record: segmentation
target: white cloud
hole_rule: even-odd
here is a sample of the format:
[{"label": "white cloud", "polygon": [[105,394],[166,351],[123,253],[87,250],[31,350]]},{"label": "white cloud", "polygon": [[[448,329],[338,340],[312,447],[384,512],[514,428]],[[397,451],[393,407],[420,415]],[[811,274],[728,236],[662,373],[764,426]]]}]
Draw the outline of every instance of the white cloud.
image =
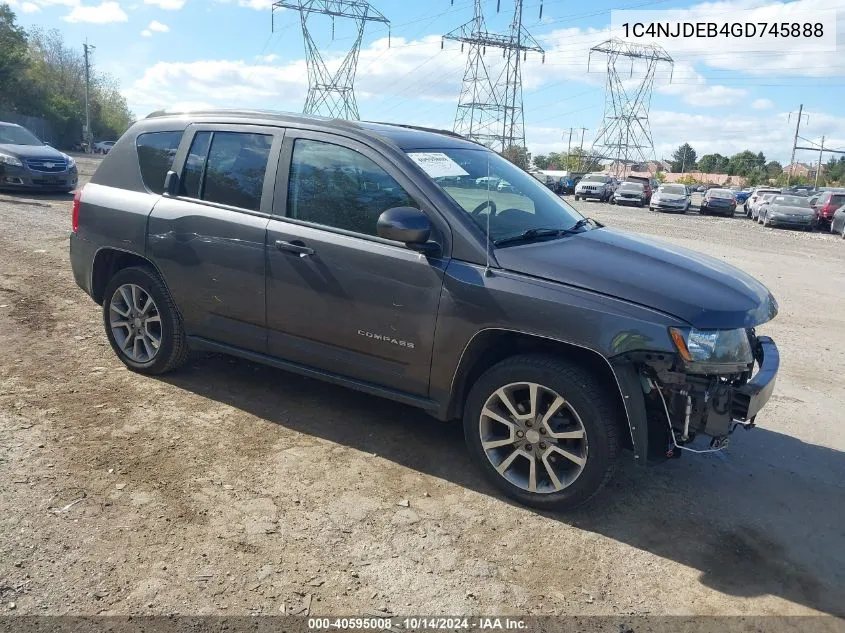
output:
[{"label": "white cloud", "polygon": [[144,37],[149,37],[153,34],[152,33],[149,29],[145,29],[141,31],[141,35]]},{"label": "white cloud", "polygon": [[160,32],[164,33],[169,31],[169,27],[167,25],[153,19],[148,26],[148,30],[155,32]]},{"label": "white cloud", "polygon": [[178,10],[184,7],[186,0],[144,0],[145,4],[155,5],[164,10]]},{"label": "white cloud", "polygon": [[770,109],[774,107],[774,103],[770,100],[765,98],[758,98],[751,103],[751,108],[758,110],[763,110]]},{"label": "white cloud", "polygon": [[271,63],[279,59],[279,55],[271,53],[271,54],[262,55],[256,56],[256,61],[267,63]]},{"label": "white cloud", "polygon": [[239,0],[238,5],[242,7],[247,7],[256,10],[262,10],[271,9],[274,0]]},{"label": "white cloud", "polygon": [[70,14],[62,18],[65,21],[72,23],[82,23],[103,24],[128,21],[128,17],[118,3],[113,1],[106,1],[97,6],[91,5],[88,6],[80,4],[74,7]]},{"label": "white cloud", "polygon": [[21,10],[25,13],[31,13],[41,11],[40,7],[32,2],[23,2],[21,6]]},{"label": "white cloud", "polygon": [[258,10],[269,10],[273,4],[273,0],[215,0],[215,2],[222,4],[231,4],[236,2],[238,6]]}]

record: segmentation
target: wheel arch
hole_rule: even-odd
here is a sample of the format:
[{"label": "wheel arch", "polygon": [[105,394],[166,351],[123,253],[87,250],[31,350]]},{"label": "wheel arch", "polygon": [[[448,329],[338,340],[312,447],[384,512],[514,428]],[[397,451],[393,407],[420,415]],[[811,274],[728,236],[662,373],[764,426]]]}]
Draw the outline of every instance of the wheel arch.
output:
[{"label": "wheel arch", "polygon": [[92,264],[91,281],[91,296],[98,304],[102,305],[106,287],[110,279],[119,271],[134,266],[145,266],[154,270],[165,284],[164,279],[157,267],[147,258],[132,252],[109,247],[102,247],[96,253]]},{"label": "wheel arch", "polygon": [[603,355],[593,349],[557,339],[511,330],[491,328],[478,331],[467,344],[463,351],[453,378],[446,418],[453,419],[462,417],[464,404],[471,388],[476,381],[487,369],[509,357],[522,354],[540,354],[551,355],[571,361],[587,369],[603,383],[614,395],[614,400],[619,411],[620,435],[626,448],[633,448],[633,443],[628,412],[624,404],[622,390],[612,365]]}]

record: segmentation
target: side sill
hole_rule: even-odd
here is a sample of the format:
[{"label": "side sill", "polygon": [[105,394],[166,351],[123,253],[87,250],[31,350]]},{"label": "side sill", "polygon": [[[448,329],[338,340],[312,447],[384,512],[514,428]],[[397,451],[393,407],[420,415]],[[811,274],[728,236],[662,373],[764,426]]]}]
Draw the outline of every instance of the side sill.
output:
[{"label": "side sill", "polygon": [[320,380],[398,402],[431,412],[436,412],[440,407],[439,403],[431,399],[384,387],[304,365],[280,359],[276,357],[244,349],[195,336],[187,336],[189,346],[192,350],[222,353],[252,361]]}]

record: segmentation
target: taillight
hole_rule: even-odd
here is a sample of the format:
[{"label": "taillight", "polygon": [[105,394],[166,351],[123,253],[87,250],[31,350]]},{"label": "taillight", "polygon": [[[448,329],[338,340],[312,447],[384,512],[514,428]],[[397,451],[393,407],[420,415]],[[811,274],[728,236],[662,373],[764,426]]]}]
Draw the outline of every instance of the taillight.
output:
[{"label": "taillight", "polygon": [[73,199],[72,214],[72,232],[77,233],[79,229],[79,214],[81,203],[81,195],[82,191],[81,188],[76,191]]}]

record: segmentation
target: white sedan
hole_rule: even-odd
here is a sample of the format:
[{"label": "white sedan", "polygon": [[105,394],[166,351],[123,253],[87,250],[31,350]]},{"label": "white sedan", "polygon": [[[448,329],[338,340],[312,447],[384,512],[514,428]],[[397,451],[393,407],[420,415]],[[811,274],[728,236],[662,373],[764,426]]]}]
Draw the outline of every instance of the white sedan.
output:
[{"label": "white sedan", "polygon": [[106,154],[109,152],[116,142],[117,141],[98,141],[93,144],[93,152],[96,153]]}]

